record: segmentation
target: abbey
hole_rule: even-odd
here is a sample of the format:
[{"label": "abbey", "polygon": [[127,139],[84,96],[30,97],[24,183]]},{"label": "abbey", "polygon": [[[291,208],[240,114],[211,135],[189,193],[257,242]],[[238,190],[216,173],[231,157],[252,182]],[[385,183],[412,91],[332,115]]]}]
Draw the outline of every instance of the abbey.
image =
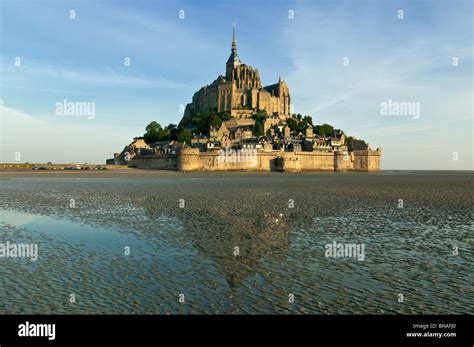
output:
[{"label": "abbey", "polygon": [[277,116],[283,120],[290,116],[290,104],[291,100],[288,86],[281,78],[274,84],[262,87],[261,81],[258,69],[243,63],[238,56],[234,28],[231,53],[226,63],[226,70],[225,75],[221,75],[209,85],[204,86],[198,91],[194,95],[191,103],[186,106],[185,112],[183,118],[184,122],[188,122],[194,114],[212,112],[228,112],[232,118],[243,119],[249,119],[256,111],[265,110],[267,114]]},{"label": "abbey", "polygon": [[149,124],[143,137],[138,137],[121,152],[114,154],[114,158],[106,162],[110,164],[125,164],[130,167],[187,171],[220,171],[237,170],[294,172],[319,170],[324,171],[380,171],[381,147],[373,150],[369,144],[327,124],[315,125],[311,116],[292,113],[290,92],[288,86],[280,77],[275,84],[263,86],[257,69],[242,62],[238,54],[234,28],[230,55],[225,65],[225,75],[220,75],[212,83],[201,88],[193,95],[192,100],[185,108],[183,116],[178,126],[171,124],[164,128],[156,121]]}]

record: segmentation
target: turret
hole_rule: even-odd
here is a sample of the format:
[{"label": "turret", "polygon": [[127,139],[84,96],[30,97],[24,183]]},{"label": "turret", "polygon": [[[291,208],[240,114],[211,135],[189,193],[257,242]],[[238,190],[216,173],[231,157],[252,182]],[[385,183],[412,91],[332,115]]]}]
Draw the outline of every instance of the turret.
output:
[{"label": "turret", "polygon": [[185,147],[187,148],[180,148],[177,153],[177,167],[179,171],[195,171],[202,170],[203,166],[200,156],[199,149],[195,148]]}]

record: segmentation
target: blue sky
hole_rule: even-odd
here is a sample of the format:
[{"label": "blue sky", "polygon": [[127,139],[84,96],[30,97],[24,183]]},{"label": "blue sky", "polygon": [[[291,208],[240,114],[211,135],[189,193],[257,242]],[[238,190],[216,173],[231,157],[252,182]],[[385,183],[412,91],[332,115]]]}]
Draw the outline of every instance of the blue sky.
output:
[{"label": "blue sky", "polygon": [[[0,162],[13,162],[18,152],[22,162],[102,162],[114,152],[118,152],[135,136],[142,135],[146,125],[154,119],[162,124],[178,123],[181,117],[180,106],[190,102],[194,92],[225,72],[225,63],[230,53],[232,25],[236,25],[238,53],[243,61],[259,69],[263,84],[274,84],[280,75],[289,84],[294,112],[312,115],[315,124],[328,123],[383,150],[382,169],[473,169],[473,78],[472,1],[244,1],[63,1],[1,0],[1,134]],[[94,118],[55,115],[55,104],[64,100],[76,102],[95,102],[96,113]],[[380,103],[388,101],[420,103],[420,117],[380,114]],[[70,10],[75,10],[76,19],[69,19]],[[124,57],[130,57],[130,66],[124,66]],[[21,66],[15,66],[15,57],[21,58]],[[179,10],[184,10],[185,19],[179,19]],[[404,19],[397,19],[400,8],[403,12]],[[454,56],[458,61],[458,67],[452,64]],[[343,64],[345,56],[349,62],[348,67]],[[295,18],[288,18],[292,9]]]}]

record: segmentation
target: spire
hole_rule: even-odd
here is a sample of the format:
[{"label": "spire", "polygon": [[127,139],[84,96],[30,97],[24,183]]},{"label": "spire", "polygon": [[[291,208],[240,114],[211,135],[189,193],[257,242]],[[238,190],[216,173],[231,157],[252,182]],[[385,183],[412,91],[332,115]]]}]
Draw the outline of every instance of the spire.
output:
[{"label": "spire", "polygon": [[237,51],[235,36],[235,22],[234,24],[233,30],[233,34],[232,45],[231,54],[228,60],[227,61],[226,65],[231,65],[235,66],[241,63],[241,62],[238,56]]},{"label": "spire", "polygon": [[237,50],[235,36],[235,24],[234,22],[233,29],[233,33],[232,48],[232,52],[236,52]]},{"label": "spire", "polygon": [[281,74],[279,77],[278,83],[281,84]]}]

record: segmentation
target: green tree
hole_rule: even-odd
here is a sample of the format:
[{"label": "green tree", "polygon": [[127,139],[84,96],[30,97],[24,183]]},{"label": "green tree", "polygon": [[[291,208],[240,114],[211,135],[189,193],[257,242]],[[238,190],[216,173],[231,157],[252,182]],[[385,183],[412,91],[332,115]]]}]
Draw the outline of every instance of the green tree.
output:
[{"label": "green tree", "polygon": [[263,132],[264,127],[263,124],[267,115],[267,114],[266,110],[258,110],[257,113],[253,114],[251,117],[255,122],[252,128],[252,131],[253,135],[258,137],[264,135],[264,130]]},{"label": "green tree", "polygon": [[264,128],[262,123],[258,121],[256,121],[252,128],[252,133],[257,137],[259,137],[263,135],[263,132]]},{"label": "green tree", "polygon": [[222,111],[224,112],[220,112],[217,114],[222,121],[227,121],[231,119],[231,115],[226,111]]},{"label": "green tree", "polygon": [[332,134],[334,127],[328,124],[321,124],[323,125],[318,125],[314,126],[313,130],[315,134],[326,137],[330,136]]},{"label": "green tree", "polygon": [[210,120],[209,125],[217,129],[220,127],[223,121],[217,114],[211,114],[210,116]]},{"label": "green tree", "polygon": [[178,136],[179,131],[177,125],[171,123],[163,129],[160,124],[155,121],[153,121],[146,127],[146,131],[144,135],[144,140],[149,144],[154,142],[165,141],[176,140]]},{"label": "green tree", "polygon": [[207,112],[205,113],[199,113],[193,116],[191,122],[196,131],[203,134],[209,134],[210,127],[218,128],[221,126],[222,122],[230,120],[232,118],[228,112]]},{"label": "green tree", "polygon": [[195,126],[196,130],[201,133],[208,133],[210,124],[209,119],[209,114],[199,113],[192,118],[192,125]]},{"label": "green tree", "polygon": [[182,129],[178,135],[177,139],[180,143],[181,142],[188,144],[188,145],[191,144],[192,133],[191,132],[189,129]]},{"label": "green tree", "polygon": [[294,114],[286,120],[286,124],[290,129],[292,133],[300,133],[298,132],[304,133],[306,129],[308,126],[313,127],[313,122],[312,117],[308,115],[304,116],[298,113],[299,114]]},{"label": "green tree", "polygon": [[261,109],[257,111],[256,116],[259,118],[266,117],[268,115],[266,110],[265,109]]},{"label": "green tree", "polygon": [[166,128],[168,132],[169,140],[176,140],[178,136],[179,130],[177,125],[175,124],[170,123]]},{"label": "green tree", "polygon": [[266,111],[264,110],[259,110],[259,111],[251,116],[252,119],[259,122],[263,123],[265,118],[267,115]]},{"label": "green tree", "polygon": [[150,143],[154,142],[161,141],[162,132],[163,130],[160,124],[155,121],[152,121],[151,123],[147,125],[145,134],[144,135],[144,139],[146,143]]},{"label": "green tree", "polygon": [[305,127],[309,125],[309,126],[313,126],[313,121],[311,116],[304,116],[302,120],[303,124],[304,122]]},{"label": "green tree", "polygon": [[298,128],[298,121],[293,117],[289,117],[291,118],[287,118],[286,123],[289,128],[290,128],[291,132],[296,132]]},{"label": "green tree", "polygon": [[349,151],[352,151],[352,146],[354,138],[351,136],[345,138],[345,143],[347,146]]}]

